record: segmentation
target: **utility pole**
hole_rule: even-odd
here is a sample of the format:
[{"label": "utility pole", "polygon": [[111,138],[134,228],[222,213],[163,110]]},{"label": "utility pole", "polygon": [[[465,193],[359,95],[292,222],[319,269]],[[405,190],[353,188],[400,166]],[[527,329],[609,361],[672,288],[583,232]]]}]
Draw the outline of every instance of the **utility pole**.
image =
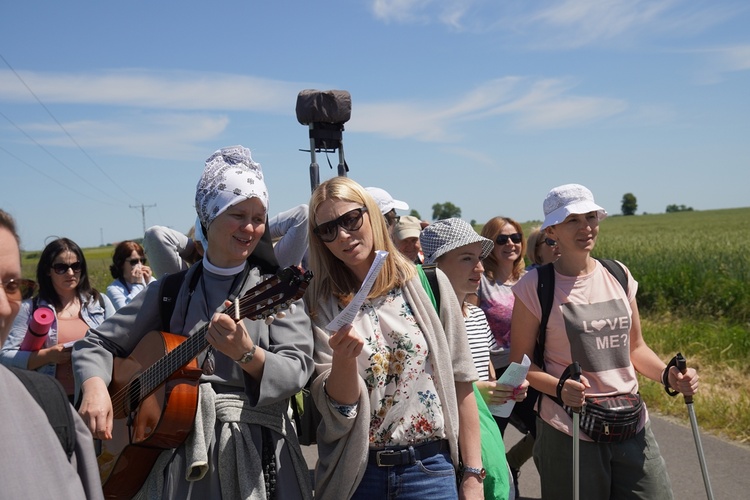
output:
[{"label": "utility pole", "polygon": [[147,205],[141,204],[140,206],[136,205],[137,206],[130,205],[130,208],[140,208],[142,216],[143,231],[142,235],[145,234],[146,228],[145,213],[145,209],[154,207],[158,206],[155,204],[151,205]]}]

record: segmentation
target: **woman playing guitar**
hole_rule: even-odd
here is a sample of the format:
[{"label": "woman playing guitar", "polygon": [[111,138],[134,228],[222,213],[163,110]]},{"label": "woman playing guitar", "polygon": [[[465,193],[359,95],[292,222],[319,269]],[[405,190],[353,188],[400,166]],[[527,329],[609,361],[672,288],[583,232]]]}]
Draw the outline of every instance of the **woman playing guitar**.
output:
[{"label": "woman playing guitar", "polygon": [[[278,317],[271,323],[240,318],[247,315],[250,300],[263,294],[262,275],[274,271],[273,253],[260,242],[266,229],[268,196],[260,165],[253,161],[247,149],[237,146],[216,151],[207,161],[196,191],[196,210],[209,244],[203,260],[188,270],[175,301],[169,331],[189,338],[175,348],[169,334],[157,335],[167,347],[156,354],[156,363],[141,360],[161,348],[159,342],[144,347],[162,326],[160,279],[75,346],[73,357],[77,387],[81,390],[79,412],[95,437],[102,440],[104,450],[100,455],[100,466],[107,497],[132,497],[142,485],[147,497],[170,498],[267,498],[312,498],[308,470],[287,414],[288,399],[303,387],[313,372],[311,325],[299,298],[282,319]],[[200,355],[190,364],[170,361],[169,357],[194,342]],[[125,388],[115,393],[119,358],[127,358],[120,366],[140,374],[136,379],[126,377]],[[260,310],[289,297],[275,290],[253,307]],[[190,383],[175,382],[176,378],[193,376],[199,384],[199,399],[188,390]],[[166,375],[170,377],[155,394],[148,386],[152,380]],[[175,423],[172,429],[165,421],[167,412]],[[169,408],[184,401],[184,409]],[[118,421],[124,431],[117,433]]]}]

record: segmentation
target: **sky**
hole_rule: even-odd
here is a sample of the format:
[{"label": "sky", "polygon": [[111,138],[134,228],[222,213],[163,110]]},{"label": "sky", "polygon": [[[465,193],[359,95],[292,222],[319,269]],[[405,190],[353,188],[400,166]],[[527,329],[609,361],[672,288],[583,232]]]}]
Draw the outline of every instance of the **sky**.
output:
[{"label": "sky", "polygon": [[[610,214],[620,213],[624,193],[635,194],[638,214],[663,212],[670,203],[705,210],[748,206],[750,151],[750,5],[746,0],[425,0],[133,1],[129,2],[0,0],[0,207],[16,217],[24,250],[38,250],[55,237],[68,236],[84,248],[142,237],[143,226],[164,225],[186,232],[195,220],[194,193],[206,159],[220,147],[242,144],[262,166],[270,194],[270,215],[309,201],[311,187],[308,127],[297,122],[295,107],[300,90],[348,90],[352,100],[351,119],[344,124],[343,147],[350,177],[364,186],[380,186],[430,221],[433,204],[450,202],[459,207],[463,218],[480,224],[499,214],[523,222],[543,219],[542,199],[553,186],[569,183],[583,183]],[[317,155],[321,182],[337,174],[338,152]]]}]

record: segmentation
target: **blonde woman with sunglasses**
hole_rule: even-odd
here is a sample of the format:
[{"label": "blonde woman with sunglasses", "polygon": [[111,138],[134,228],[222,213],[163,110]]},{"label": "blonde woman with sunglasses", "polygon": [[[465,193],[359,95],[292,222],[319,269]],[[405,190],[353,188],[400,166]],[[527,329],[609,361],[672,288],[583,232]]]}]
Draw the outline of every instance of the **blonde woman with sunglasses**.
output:
[{"label": "blonde woman with sunglasses", "polygon": [[[58,238],[48,244],[42,252],[37,267],[36,276],[39,287],[38,296],[23,301],[7,341],[0,352],[0,362],[8,366],[40,371],[56,378],[62,385],[71,399],[74,393],[74,384],[71,360],[72,343],[85,335],[88,329],[100,325],[105,319],[114,314],[115,310],[110,300],[91,286],[88,275],[86,261],[81,248],[69,238]],[[38,351],[28,351],[20,349],[29,329],[29,324],[35,310],[41,307],[49,308],[55,316],[43,345]]]},{"label": "blonde woman with sunglasses", "polygon": [[[395,248],[375,199],[357,183],[346,177],[335,177],[321,184],[314,192],[309,205],[310,265],[315,276],[305,297],[314,326],[316,374],[311,390],[323,420],[317,434],[319,458],[316,469],[316,499],[425,499],[484,498],[482,482],[486,474],[482,465],[478,413],[472,384],[478,377],[472,359],[460,305],[447,277],[439,269],[437,275],[442,298],[439,317],[418,276],[416,267]],[[379,250],[389,252],[369,294],[352,323],[332,332],[326,328],[359,290]],[[462,482],[457,489],[457,473]]]}]

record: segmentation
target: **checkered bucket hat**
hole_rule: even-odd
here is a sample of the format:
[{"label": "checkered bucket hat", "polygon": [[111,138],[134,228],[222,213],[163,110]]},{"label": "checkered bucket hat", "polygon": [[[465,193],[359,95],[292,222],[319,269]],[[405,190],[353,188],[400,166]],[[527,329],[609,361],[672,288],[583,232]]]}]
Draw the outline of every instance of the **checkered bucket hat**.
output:
[{"label": "checkered bucket hat", "polygon": [[483,259],[492,251],[494,244],[492,241],[477,234],[471,225],[462,219],[456,218],[450,218],[436,221],[423,229],[420,235],[420,243],[425,256],[425,264],[430,264],[435,262],[439,257],[452,250],[472,243],[479,242],[482,244],[482,251],[481,258]]}]

